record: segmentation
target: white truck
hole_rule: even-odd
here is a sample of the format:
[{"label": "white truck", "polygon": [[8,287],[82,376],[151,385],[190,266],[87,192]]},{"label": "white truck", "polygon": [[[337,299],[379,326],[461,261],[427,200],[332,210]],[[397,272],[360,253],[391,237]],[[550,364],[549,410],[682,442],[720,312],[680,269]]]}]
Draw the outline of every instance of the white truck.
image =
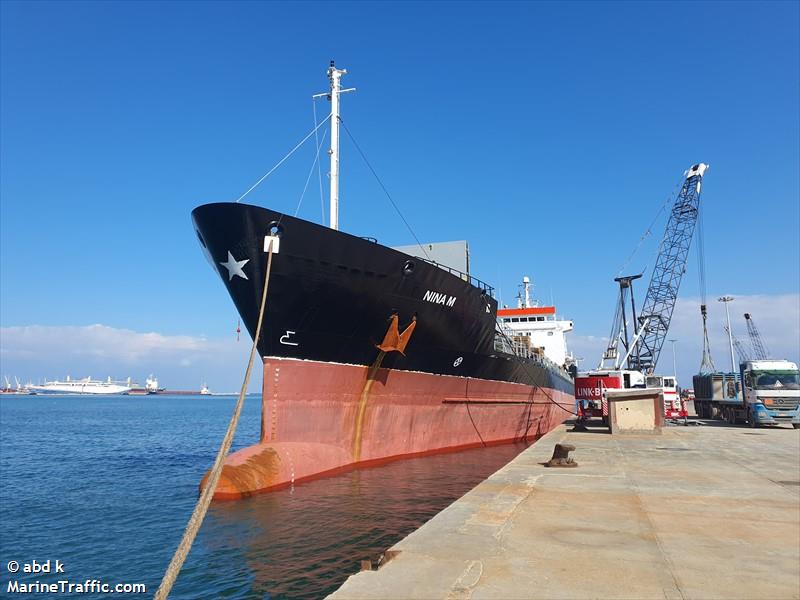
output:
[{"label": "white truck", "polygon": [[742,385],[743,407],[747,412],[747,420],[754,426],[765,424],[777,424],[779,420],[789,420],[795,429],[800,428],[800,373],[796,364],[786,360],[752,360],[741,363],[740,370]]},{"label": "white truck", "polygon": [[800,373],[796,364],[786,360],[750,360],[741,363],[739,373],[714,373],[697,375],[694,379],[695,399],[695,408],[700,418],[721,418],[731,423],[748,422],[752,428],[762,425],[775,425],[782,421],[789,421],[796,429],[800,428]]}]

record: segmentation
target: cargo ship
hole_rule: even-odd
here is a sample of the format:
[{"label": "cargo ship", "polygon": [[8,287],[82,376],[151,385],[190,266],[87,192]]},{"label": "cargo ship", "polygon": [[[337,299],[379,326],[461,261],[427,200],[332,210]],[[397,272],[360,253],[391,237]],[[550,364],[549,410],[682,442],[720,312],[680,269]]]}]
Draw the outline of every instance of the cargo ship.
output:
[{"label": "cargo ship", "polygon": [[361,465],[375,464],[393,459],[518,440],[534,440],[558,425],[574,411],[574,384],[568,368],[564,336],[573,324],[556,319],[555,308],[534,306],[527,295],[516,309],[500,308],[492,287],[469,274],[468,254],[459,265],[436,260],[435,244],[426,244],[402,251],[338,230],[338,134],[342,68],[329,67],[331,114],[331,199],[330,228],[274,210],[237,202],[205,204],[192,211],[193,226],[204,253],[222,279],[250,336],[255,337],[267,264],[266,243],[272,243],[272,259],[264,323],[256,344],[263,364],[261,442],[228,456],[214,498],[238,498]]},{"label": "cargo ship", "polygon": [[163,393],[165,392],[165,388],[159,386],[158,379],[151,373],[147,378],[144,387],[133,387],[128,393],[128,395],[151,395]]}]

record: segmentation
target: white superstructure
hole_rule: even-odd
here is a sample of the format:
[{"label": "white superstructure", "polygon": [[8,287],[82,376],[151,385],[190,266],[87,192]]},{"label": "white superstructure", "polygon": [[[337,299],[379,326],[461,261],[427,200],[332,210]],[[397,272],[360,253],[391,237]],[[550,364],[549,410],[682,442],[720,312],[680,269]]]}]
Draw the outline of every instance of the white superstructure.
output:
[{"label": "white superstructure", "polygon": [[523,350],[523,353],[542,354],[556,365],[566,367],[574,362],[573,356],[567,351],[566,333],[573,330],[573,321],[561,319],[557,316],[555,306],[541,306],[531,299],[531,285],[529,277],[524,277],[516,308],[500,308],[497,313],[502,330],[513,342],[516,348]]},{"label": "white superstructure", "polygon": [[159,386],[159,382],[155,376],[151,374],[146,380],[145,385],[145,389],[148,393],[153,394],[157,393],[163,390]]},{"label": "white superstructure", "polygon": [[98,394],[122,394],[126,393],[132,389],[130,378],[126,382],[112,381],[110,376],[106,381],[98,380],[94,380],[90,377],[73,380],[68,375],[65,381],[47,381],[43,384],[30,386],[31,389],[37,392],[44,393]]}]

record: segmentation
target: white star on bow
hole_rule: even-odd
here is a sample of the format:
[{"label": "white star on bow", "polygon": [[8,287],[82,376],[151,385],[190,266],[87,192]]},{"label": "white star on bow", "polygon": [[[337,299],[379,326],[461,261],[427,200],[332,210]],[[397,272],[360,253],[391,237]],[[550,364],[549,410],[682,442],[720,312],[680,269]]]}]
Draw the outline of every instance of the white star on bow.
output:
[{"label": "white star on bow", "polygon": [[243,266],[250,261],[247,259],[240,261],[236,261],[229,250],[227,262],[220,262],[220,264],[228,270],[229,280],[230,282],[234,276],[239,276],[246,280],[249,279],[243,270]]}]

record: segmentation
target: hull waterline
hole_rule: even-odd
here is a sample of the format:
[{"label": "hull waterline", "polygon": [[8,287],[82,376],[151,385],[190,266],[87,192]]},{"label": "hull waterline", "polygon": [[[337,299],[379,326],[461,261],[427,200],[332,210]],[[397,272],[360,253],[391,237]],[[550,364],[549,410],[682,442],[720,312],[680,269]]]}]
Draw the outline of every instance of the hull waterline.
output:
[{"label": "hull waterline", "polygon": [[[534,441],[562,422],[570,413],[572,397],[566,392],[513,383],[385,369],[374,370],[364,366],[275,358],[268,358],[264,360],[261,442],[232,454],[226,460],[214,498],[219,499],[237,499],[359,467],[379,465],[391,460],[516,441]],[[200,483],[201,491],[209,474]]]}]

